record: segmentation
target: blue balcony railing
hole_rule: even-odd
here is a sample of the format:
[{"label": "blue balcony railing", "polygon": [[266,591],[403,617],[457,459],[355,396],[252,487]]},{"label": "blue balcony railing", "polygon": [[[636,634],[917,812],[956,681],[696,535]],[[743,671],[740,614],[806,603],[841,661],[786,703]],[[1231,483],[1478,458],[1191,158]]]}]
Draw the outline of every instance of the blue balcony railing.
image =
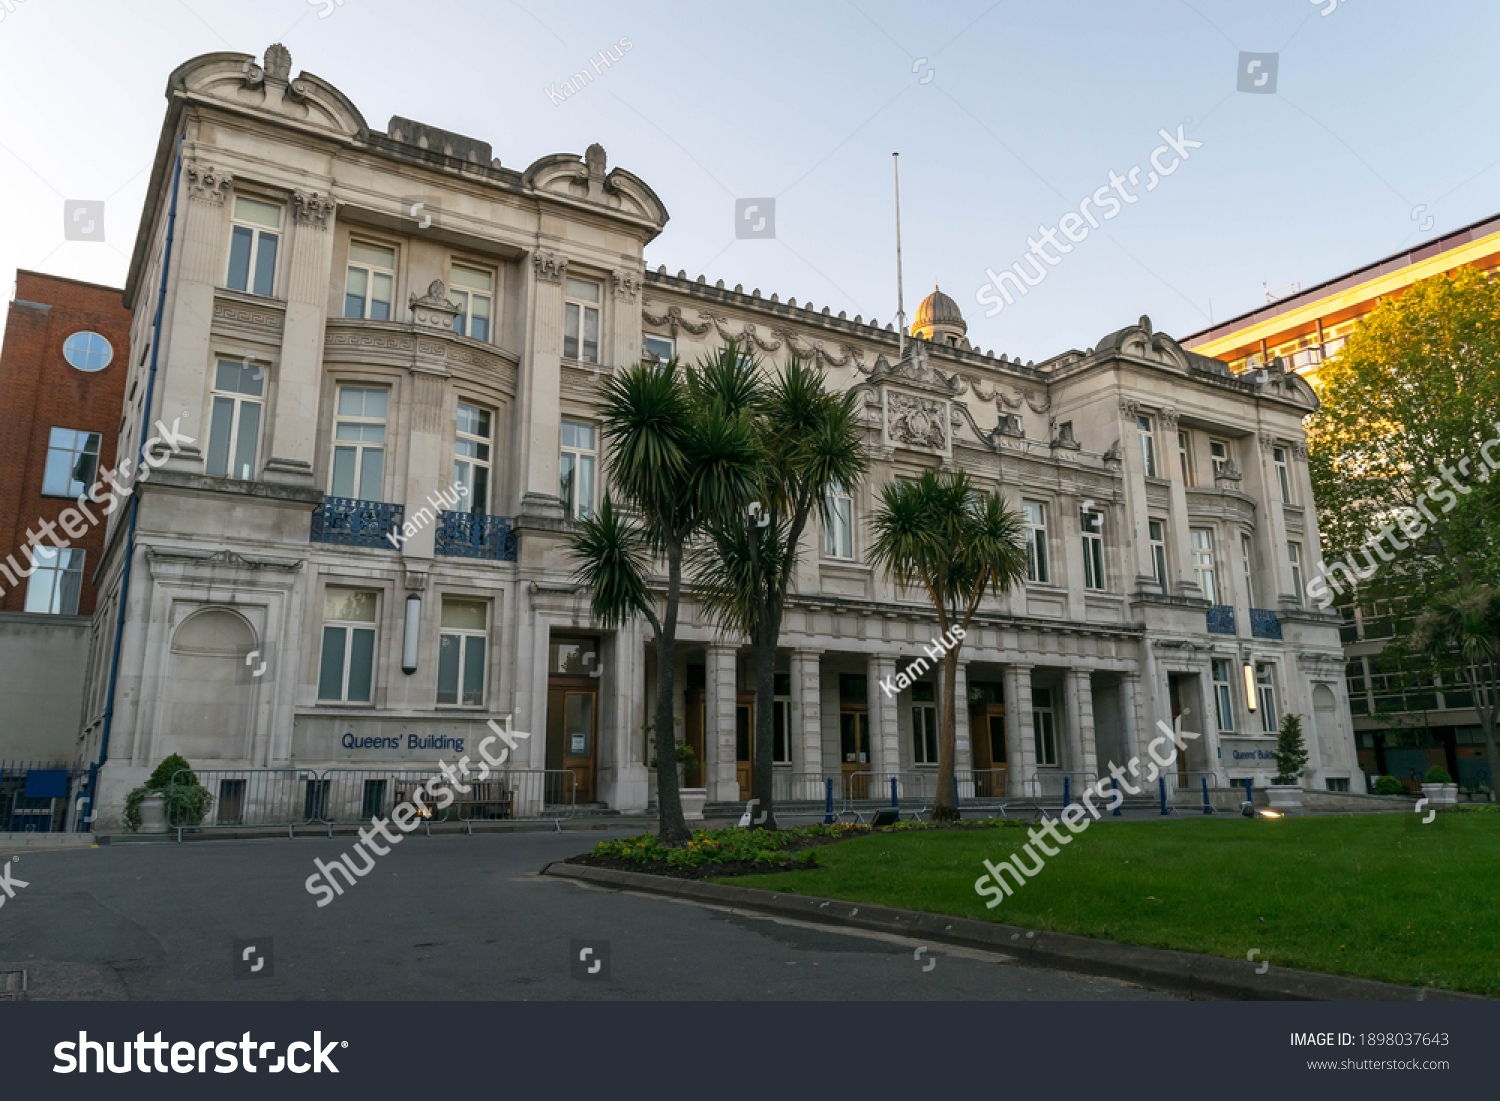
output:
[{"label": "blue balcony railing", "polygon": [[435,531],[435,552],[440,555],[487,559],[499,561],[517,561],[517,538],[509,518],[451,511],[443,511],[438,513],[438,522]]},{"label": "blue balcony railing", "polygon": [[1227,605],[1218,605],[1210,608],[1207,613],[1207,631],[1211,633],[1233,635],[1237,634],[1234,607]]},{"label": "blue balcony railing", "polygon": [[1249,612],[1251,625],[1252,636],[1256,638],[1275,640],[1281,640],[1283,636],[1280,622],[1275,612],[1271,610],[1251,608]]},{"label": "blue balcony railing", "polygon": [[310,541],[342,545],[398,549],[404,515],[404,505],[343,498],[328,496],[312,514]]}]

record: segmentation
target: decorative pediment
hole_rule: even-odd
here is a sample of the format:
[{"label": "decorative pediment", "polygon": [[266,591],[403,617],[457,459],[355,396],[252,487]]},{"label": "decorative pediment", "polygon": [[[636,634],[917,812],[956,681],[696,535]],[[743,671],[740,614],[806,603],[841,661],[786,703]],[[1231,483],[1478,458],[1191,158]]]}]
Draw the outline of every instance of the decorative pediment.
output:
[{"label": "decorative pediment", "polygon": [[277,116],[353,137],[369,131],[361,112],[341,91],[320,78],[304,72],[292,79],[292,55],[278,43],[268,48],[262,65],[253,56],[235,52],[220,52],[201,55],[179,66],[169,77],[169,93],[214,100],[245,109]]},{"label": "decorative pediment", "polygon": [[882,356],[878,358],[869,379],[873,383],[897,381],[946,396],[962,394],[967,386],[957,374],[947,376],[930,364],[925,345],[919,341],[914,341],[907,357],[893,366]]},{"label": "decorative pediment", "polygon": [[589,146],[583,158],[573,154],[553,154],[540,159],[527,168],[523,176],[523,183],[529,190],[603,208],[643,220],[659,228],[665,224],[669,217],[663,203],[653,190],[636,176],[622,169],[607,170],[607,157],[603,148],[596,143]]}]

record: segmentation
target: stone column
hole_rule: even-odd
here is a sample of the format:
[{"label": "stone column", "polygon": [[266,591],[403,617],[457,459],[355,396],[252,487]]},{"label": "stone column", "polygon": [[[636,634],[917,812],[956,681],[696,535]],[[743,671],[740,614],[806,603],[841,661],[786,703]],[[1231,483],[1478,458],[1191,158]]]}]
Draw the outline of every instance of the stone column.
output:
[{"label": "stone column", "polygon": [[955,672],[955,694],[954,698],[956,743],[955,748],[955,769],[959,773],[969,772],[968,783],[964,782],[964,776],[959,775],[959,792],[961,797],[972,796],[972,772],[973,764],[966,670],[966,663],[959,662]]},{"label": "stone column", "polygon": [[1014,664],[1004,667],[1003,678],[1006,709],[1007,771],[1007,796],[1024,797],[1029,794],[1025,786],[1036,769],[1036,759],[1033,728],[1031,686],[1032,665],[1027,664]]},{"label": "stone column", "polygon": [[559,254],[540,247],[533,254],[531,287],[532,307],[529,363],[523,358],[516,427],[518,464],[517,483],[520,496],[518,518],[522,527],[540,521],[544,527],[564,520],[564,509],[559,497],[561,355],[564,311],[563,286],[568,260]]},{"label": "stone column", "polygon": [[[1098,766],[1094,725],[1093,697],[1090,670],[1069,667],[1065,672],[1064,689],[1068,742],[1070,750],[1070,771],[1098,775]],[[1089,782],[1086,777],[1074,777],[1074,789],[1080,791]]]},{"label": "stone column", "polygon": [[880,681],[894,678],[896,671],[896,659],[895,655],[873,654],[868,657],[868,701],[871,747],[869,764],[860,770],[878,773],[897,772],[900,768],[898,716],[898,693],[888,695],[880,686]]},{"label": "stone column", "polygon": [[[1178,595],[1200,596],[1192,571],[1189,522],[1184,481],[1180,461],[1177,457],[1178,412],[1169,407],[1159,410],[1157,422],[1159,443],[1165,440],[1167,446],[1166,455],[1171,457],[1165,465],[1166,475],[1170,480],[1170,515],[1165,518],[1163,535],[1167,543],[1168,588]],[[1159,471],[1162,458],[1159,453]]]},{"label": "stone column", "polygon": [[1120,687],[1120,705],[1126,760],[1118,763],[1125,765],[1129,759],[1139,756],[1142,751],[1141,732],[1144,728],[1140,711],[1143,699],[1140,673],[1127,673],[1122,675]]},{"label": "stone column", "polygon": [[639,294],[644,278],[639,271],[619,269],[612,271],[610,282],[613,300],[612,339],[607,345],[613,353],[601,366],[607,370],[616,371],[640,362],[642,355],[641,317],[639,301]]},{"label": "stone column", "polygon": [[[791,728],[786,734],[791,740],[794,773],[821,775],[826,771],[823,759],[821,717],[821,676],[820,661],[822,650],[797,649],[791,653]],[[804,775],[791,793],[791,798],[817,798],[822,795],[821,784],[810,775]],[[833,773],[840,771],[835,767]]]},{"label": "stone column", "polygon": [[738,802],[740,797],[736,768],[736,741],[737,655],[735,647],[717,644],[706,647],[705,766],[705,782],[709,789],[709,801]]},{"label": "stone column", "polygon": [[[1278,443],[1273,434],[1263,430],[1259,433],[1259,453],[1255,479],[1250,491],[1260,502],[1261,519],[1256,532],[1257,549],[1263,564],[1256,577],[1256,586],[1265,590],[1257,595],[1256,607],[1275,611],[1282,606],[1281,596],[1291,596],[1297,590],[1292,580],[1286,519],[1279,480],[1275,472],[1274,450],[1281,446],[1287,462],[1289,483],[1295,484],[1297,480],[1292,462],[1293,451],[1290,443]],[[1304,582],[1307,576],[1308,541],[1304,537],[1302,547]],[[1309,515],[1315,510],[1305,506],[1303,515]]]},{"label": "stone column", "polygon": [[[1136,420],[1141,413],[1139,402],[1122,396],[1119,401],[1119,423],[1121,455],[1124,466],[1123,482],[1126,508],[1129,518],[1127,533],[1132,545],[1128,563],[1134,574],[1134,588],[1154,593],[1157,587],[1150,551],[1145,475]],[[1159,474],[1161,458],[1158,436],[1157,461]]]}]

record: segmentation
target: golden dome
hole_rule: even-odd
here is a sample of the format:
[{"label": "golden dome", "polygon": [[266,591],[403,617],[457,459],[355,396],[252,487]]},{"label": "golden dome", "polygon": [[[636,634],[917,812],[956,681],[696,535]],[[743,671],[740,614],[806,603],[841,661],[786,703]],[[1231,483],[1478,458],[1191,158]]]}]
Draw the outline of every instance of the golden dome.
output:
[{"label": "golden dome", "polygon": [[918,308],[910,331],[912,336],[946,343],[957,343],[958,339],[966,334],[967,327],[956,301],[936,287],[933,292],[922,301]]}]

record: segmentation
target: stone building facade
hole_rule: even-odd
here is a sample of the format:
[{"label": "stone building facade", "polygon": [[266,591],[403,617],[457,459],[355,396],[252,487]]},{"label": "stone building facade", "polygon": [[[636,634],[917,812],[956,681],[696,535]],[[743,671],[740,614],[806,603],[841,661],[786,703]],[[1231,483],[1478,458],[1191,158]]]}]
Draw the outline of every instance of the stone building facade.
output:
[{"label": "stone building facade", "polygon": [[[132,384],[122,436],[133,447],[143,419],[180,420],[191,437],[141,488],[137,531],[110,530],[80,753],[104,761],[103,803],[108,807],[171,751],[202,767],[397,767],[457,759],[498,718],[533,734],[518,754],[525,766],[572,770],[580,799],[632,810],[648,805],[653,654],[644,623],[609,632],[593,623],[566,547],[573,519],[598,504],[604,460],[594,404],[601,376],[649,356],[694,358],[733,338],[774,365],[794,354],[823,368],[833,389],[858,391],[873,462],[869,479],[832,501],[833,522],[809,534],[783,634],[774,749],[787,794],[818,788],[820,776],[934,772],[935,674],[895,695],[882,690],[938,633],[923,600],[896,589],[866,561],[867,521],[882,484],[929,469],[962,467],[1028,514],[1034,579],[985,606],[960,655],[959,767],[1018,795],[1140,755],[1159,718],[1203,731],[1184,764],[1194,773],[1267,776],[1266,709],[1308,716],[1311,785],[1339,787],[1356,775],[1335,620],[1297,607],[1297,563],[1319,558],[1300,421],[1317,399],[1295,374],[1244,380],[1140,322],[1037,365],[971,348],[956,304],[935,290],[903,345],[894,327],[645,268],[642,251],[667,223],[664,205],[642,178],[607,163],[603,149],[544,157],[520,171],[502,165],[485,143],[397,117],[380,133],[332,84],[293,69],[285,49],[273,45],[262,61],[231,52],[198,57],[177,69],[125,296],[136,311],[130,364],[144,375],[180,140],[181,170],[152,409]],[[741,641],[716,632],[689,599],[683,611],[675,710],[712,800],[740,799],[748,785],[749,669]],[[127,558],[131,574],[114,707],[106,691],[113,620]],[[1296,458],[1273,464],[1273,444]]]}]

